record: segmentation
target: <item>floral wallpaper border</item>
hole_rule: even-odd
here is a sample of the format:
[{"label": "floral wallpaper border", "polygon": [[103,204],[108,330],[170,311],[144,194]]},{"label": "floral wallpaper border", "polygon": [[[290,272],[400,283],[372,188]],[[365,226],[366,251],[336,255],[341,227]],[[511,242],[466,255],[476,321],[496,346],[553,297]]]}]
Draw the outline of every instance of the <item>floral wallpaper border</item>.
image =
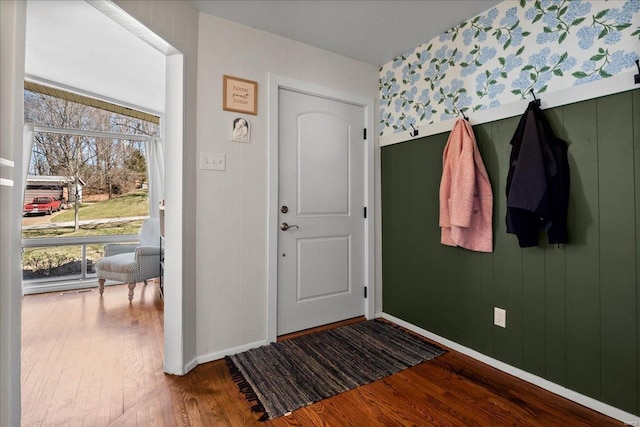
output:
[{"label": "floral wallpaper border", "polygon": [[462,112],[467,114],[496,107],[531,96],[531,89],[537,95],[608,78],[636,67],[635,61],[640,58],[640,0],[506,0],[496,6],[385,64],[380,71],[380,135],[386,135],[411,129],[411,125],[420,126],[455,118]]}]

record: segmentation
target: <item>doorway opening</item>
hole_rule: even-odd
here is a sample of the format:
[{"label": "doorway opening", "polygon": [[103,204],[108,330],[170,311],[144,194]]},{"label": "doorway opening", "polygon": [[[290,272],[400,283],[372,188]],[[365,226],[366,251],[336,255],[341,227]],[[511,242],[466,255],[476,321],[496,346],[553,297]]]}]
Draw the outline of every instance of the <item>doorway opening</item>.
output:
[{"label": "doorway opening", "polygon": [[[155,177],[162,186],[160,197],[153,198],[150,191],[147,197],[148,215],[158,216],[158,201],[166,198],[168,223],[165,229],[166,242],[172,247],[165,252],[167,262],[164,272],[166,287],[165,291],[164,316],[160,315],[155,330],[161,332],[155,339],[159,356],[160,372],[184,374],[182,344],[182,224],[181,207],[183,174],[182,161],[183,139],[183,55],[119,9],[112,2],[45,2],[29,1],[27,5],[26,76],[28,81],[49,86],[116,105],[121,108],[149,113],[160,118],[160,135],[171,140],[170,148],[161,143],[162,152],[168,160],[160,168],[173,178],[166,186],[161,175]],[[85,311],[87,321],[97,328],[119,328],[101,323],[100,320],[125,320],[121,333],[132,333],[131,325],[136,325],[134,305],[128,306],[126,295],[115,310],[106,299],[99,299],[97,292],[64,291],[42,295],[52,304],[62,306],[62,299],[79,298],[74,310]],[[142,66],[136,62],[114,60],[112,55],[120,51],[130,51],[141,42],[149,53],[162,58],[160,64],[142,59],[142,62],[157,64],[141,72]],[[52,50],[42,50],[29,32],[30,27],[41,29],[51,24],[57,24]],[[89,53],[85,54],[60,41],[61,27],[80,30],[71,39],[88,43]],[[83,8],[83,13],[98,13],[103,23],[96,27],[98,40],[92,45],[88,36],[93,28],[90,20],[76,17],[68,8]],[[150,360],[139,349],[128,356],[132,365],[131,373]],[[138,292],[140,305],[156,304],[155,287],[150,287],[151,292]],[[161,84],[144,95],[143,88],[159,70],[162,77]],[[114,64],[119,65],[125,78],[134,82],[133,87],[114,80],[118,73],[109,67]],[[125,387],[135,395],[140,389],[135,385],[141,378],[131,374]],[[31,11],[38,7],[47,9],[40,16],[44,21],[43,25],[35,25]],[[80,363],[91,364],[82,348],[70,349]],[[99,44],[110,46],[113,50],[101,60],[95,56]],[[135,37],[129,42],[113,46],[114,39],[123,34]],[[73,316],[60,316],[61,327],[66,326]],[[28,355],[23,352],[23,377],[30,368],[24,359]],[[59,65],[66,62],[71,71],[61,71]],[[133,136],[125,136],[130,145],[137,145]],[[136,341],[134,337],[123,349],[128,350]],[[80,135],[81,138],[97,138],[106,136]],[[27,163],[23,168],[26,188]],[[62,16],[55,18],[53,12],[60,12]],[[95,370],[101,370],[103,366],[91,366]],[[54,72],[50,76],[42,68]],[[84,65],[91,66],[91,70],[83,69]],[[112,27],[106,31],[102,24]],[[140,150],[148,151],[147,144]],[[32,153],[24,150],[25,157]],[[55,48],[67,49],[63,53]],[[65,392],[63,387],[55,393]],[[30,57],[30,50],[36,54]]]}]

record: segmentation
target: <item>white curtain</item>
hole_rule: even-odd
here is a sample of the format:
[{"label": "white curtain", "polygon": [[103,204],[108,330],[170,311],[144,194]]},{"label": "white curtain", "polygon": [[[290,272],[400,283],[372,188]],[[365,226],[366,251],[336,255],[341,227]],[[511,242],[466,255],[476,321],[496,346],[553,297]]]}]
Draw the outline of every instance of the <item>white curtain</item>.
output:
[{"label": "white curtain", "polygon": [[23,174],[21,184],[21,194],[24,196],[26,189],[26,185],[29,172],[32,152],[33,148],[34,140],[34,129],[33,125],[23,125],[23,157],[22,161],[23,169],[22,168]]},{"label": "white curtain", "polygon": [[149,194],[149,217],[159,217],[159,203],[164,197],[164,181],[165,177],[164,144],[162,138],[153,138],[145,143],[145,151],[147,163]]}]

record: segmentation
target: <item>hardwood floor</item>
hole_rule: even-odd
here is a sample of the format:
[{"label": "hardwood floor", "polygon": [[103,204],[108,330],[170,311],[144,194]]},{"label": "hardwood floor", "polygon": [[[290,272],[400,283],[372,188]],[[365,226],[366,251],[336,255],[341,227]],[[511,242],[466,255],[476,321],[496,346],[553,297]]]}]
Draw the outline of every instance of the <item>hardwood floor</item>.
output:
[{"label": "hardwood floor", "polygon": [[505,426],[614,426],[623,424],[489,367],[453,351],[433,360],[373,383],[333,397],[299,410],[288,416],[260,423],[230,377],[223,360],[200,365],[183,377],[165,375],[162,370],[162,304],[156,284],[151,283],[145,287],[138,285],[132,305],[127,304],[127,286],[108,287],[101,299],[96,291],[65,294],[55,293],[25,296],[23,300],[22,407],[23,426],[375,426]]}]

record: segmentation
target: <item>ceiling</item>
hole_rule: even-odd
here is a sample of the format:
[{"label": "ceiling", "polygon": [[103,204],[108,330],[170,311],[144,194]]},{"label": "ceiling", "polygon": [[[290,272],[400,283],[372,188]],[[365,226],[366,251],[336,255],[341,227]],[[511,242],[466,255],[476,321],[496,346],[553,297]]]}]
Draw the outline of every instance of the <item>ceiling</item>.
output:
[{"label": "ceiling", "polygon": [[77,91],[91,97],[152,113],[156,115],[164,111],[165,77],[165,56],[87,2],[74,0],[55,0],[43,1],[29,0],[27,4],[25,70],[27,78],[43,84],[76,93]]},{"label": "ceiling", "polygon": [[503,0],[418,0],[414,1],[354,0],[303,0],[191,0],[199,11],[298,41],[355,59],[380,66],[457,25],[494,6]]},{"label": "ceiling", "polygon": [[[498,4],[499,0],[428,0],[418,1],[348,0],[340,1],[318,0],[231,0],[191,0],[200,11],[299,41],[349,57],[380,66],[470,18]],[[164,55],[151,47],[86,2],[73,0],[32,1],[27,2],[27,31],[26,74],[41,83],[54,82],[62,89],[75,88],[88,95],[107,100],[117,100],[135,108],[150,112],[162,112],[164,108]]]}]

